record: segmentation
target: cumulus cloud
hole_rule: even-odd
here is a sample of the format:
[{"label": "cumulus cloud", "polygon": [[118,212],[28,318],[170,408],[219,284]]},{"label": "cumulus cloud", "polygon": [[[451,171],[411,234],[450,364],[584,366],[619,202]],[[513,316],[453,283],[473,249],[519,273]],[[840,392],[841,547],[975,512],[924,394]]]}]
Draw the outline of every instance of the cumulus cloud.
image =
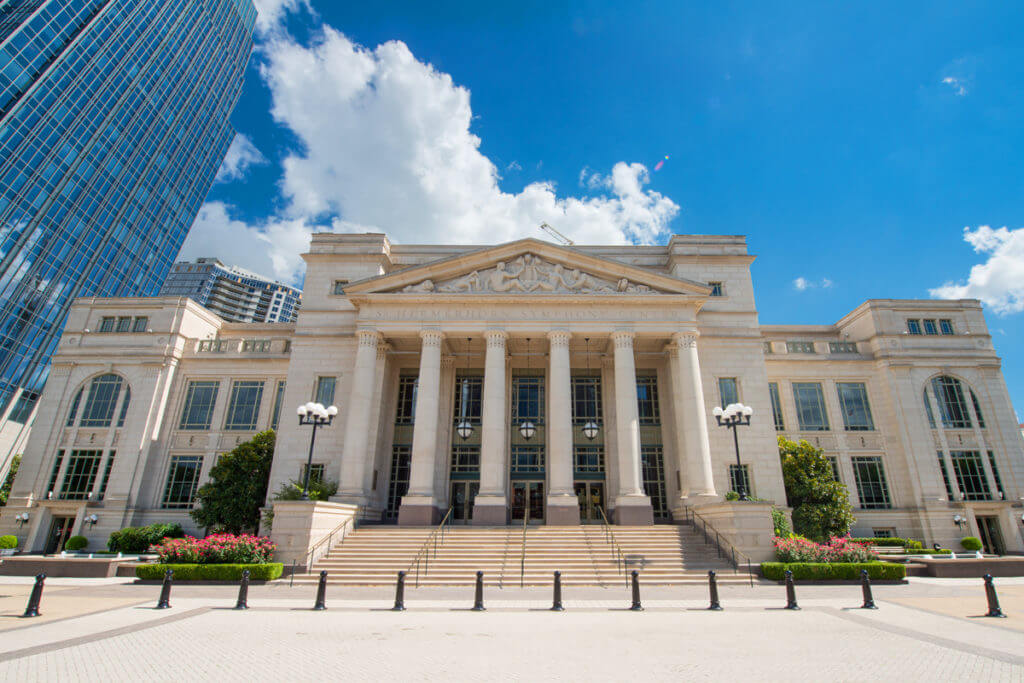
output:
[{"label": "cumulus cloud", "polygon": [[245,134],[238,133],[233,140],[215,177],[215,182],[227,182],[240,179],[244,177],[249,167],[267,163],[266,158]]},{"label": "cumulus cloud", "polygon": [[803,291],[809,288],[812,284],[807,280],[803,277],[797,277],[793,282],[794,288],[799,291]]},{"label": "cumulus cloud", "polygon": [[266,34],[278,31],[287,13],[297,11],[303,8],[311,12],[313,12],[308,0],[253,0],[258,13],[256,23],[257,33]]},{"label": "cumulus cloud", "polygon": [[1002,315],[1024,311],[1024,228],[1010,230],[1006,227],[995,229],[983,224],[975,229],[965,227],[963,233],[964,240],[971,245],[976,253],[987,254],[987,261],[972,266],[965,282],[946,282],[941,286],[929,290],[930,295],[935,298],[950,299],[975,298],[980,300],[995,312]]},{"label": "cumulus cloud", "polygon": [[800,276],[793,280],[793,285],[794,289],[801,292],[817,288],[828,289],[834,287],[834,282],[828,278],[823,278],[820,280],[810,280],[802,276]]}]

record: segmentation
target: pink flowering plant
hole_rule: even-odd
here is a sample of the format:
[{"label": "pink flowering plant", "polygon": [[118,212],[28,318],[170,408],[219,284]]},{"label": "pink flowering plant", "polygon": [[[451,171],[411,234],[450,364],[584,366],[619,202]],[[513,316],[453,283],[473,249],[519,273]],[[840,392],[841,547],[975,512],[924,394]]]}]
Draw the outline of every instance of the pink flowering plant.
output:
[{"label": "pink flowering plant", "polygon": [[161,564],[263,564],[270,561],[276,546],[268,538],[246,534],[237,535],[229,534],[214,534],[202,539],[191,537],[179,539],[165,538],[160,546],[155,547]]},{"label": "pink flowering plant", "polygon": [[866,544],[858,543],[847,537],[831,537],[827,543],[822,544],[816,543],[806,538],[793,536],[788,538],[778,537],[774,539],[775,550],[778,561],[788,563],[858,563],[879,561],[878,553],[873,550]]}]

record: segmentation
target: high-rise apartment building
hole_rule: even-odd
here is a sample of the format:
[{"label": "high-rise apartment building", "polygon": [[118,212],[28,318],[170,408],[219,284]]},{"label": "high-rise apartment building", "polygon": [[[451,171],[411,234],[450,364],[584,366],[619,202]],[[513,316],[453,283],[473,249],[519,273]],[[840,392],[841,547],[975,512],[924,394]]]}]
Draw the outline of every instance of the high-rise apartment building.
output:
[{"label": "high-rise apartment building", "polygon": [[228,120],[238,98],[250,52],[256,11],[250,0],[0,0],[0,477],[26,437],[71,301],[78,296],[156,295],[206,195],[235,133]]},{"label": "high-rise apartment building", "polygon": [[174,264],[160,292],[161,296],[182,296],[190,298],[210,309],[228,322],[291,322],[295,320],[301,301],[301,290],[234,266],[228,266],[215,258],[199,258],[192,262],[179,262]]}]

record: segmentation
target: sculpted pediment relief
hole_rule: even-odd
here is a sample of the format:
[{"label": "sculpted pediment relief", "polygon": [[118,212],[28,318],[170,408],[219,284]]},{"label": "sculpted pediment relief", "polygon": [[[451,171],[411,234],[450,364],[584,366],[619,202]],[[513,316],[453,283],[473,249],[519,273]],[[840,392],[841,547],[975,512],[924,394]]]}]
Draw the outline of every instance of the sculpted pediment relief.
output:
[{"label": "sculpted pediment relief", "polygon": [[468,293],[563,294],[659,294],[663,293],[648,286],[623,278],[614,281],[556,263],[552,263],[532,253],[527,253],[506,261],[498,261],[491,267],[475,270],[455,278],[436,281],[427,279],[406,286],[397,291],[408,293]]}]

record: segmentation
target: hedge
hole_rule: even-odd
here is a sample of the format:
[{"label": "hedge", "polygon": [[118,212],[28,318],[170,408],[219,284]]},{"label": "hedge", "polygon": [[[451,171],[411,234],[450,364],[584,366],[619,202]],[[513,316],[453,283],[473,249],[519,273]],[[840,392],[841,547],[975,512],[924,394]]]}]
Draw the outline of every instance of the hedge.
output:
[{"label": "hedge", "polygon": [[155,523],[145,527],[127,527],[112,533],[108,539],[107,546],[110,551],[130,553],[144,553],[148,551],[151,545],[159,545],[164,537],[181,538],[185,536],[184,531],[179,523]]},{"label": "hedge", "polygon": [[136,567],[136,577],[143,580],[163,580],[166,570],[170,569],[174,571],[174,580],[188,581],[201,580],[224,581],[236,581],[241,579],[243,570],[249,569],[251,580],[273,580],[279,578],[283,572],[283,563],[268,563],[264,564],[144,564]]},{"label": "hedge", "polygon": [[881,547],[883,546],[916,547],[920,547],[921,543],[913,539],[894,537],[881,537],[877,538],[871,537],[850,538],[854,542],[872,545]]},{"label": "hedge", "polygon": [[69,537],[65,544],[65,550],[74,552],[75,551],[79,551],[85,549],[88,545],[88,540],[86,537],[79,535]]},{"label": "hedge", "polygon": [[877,562],[863,563],[794,563],[766,562],[761,564],[761,572],[764,577],[771,580],[783,580],[787,569],[793,572],[793,580],[860,580],[861,570],[867,570],[869,577],[873,580],[900,580],[905,578],[907,568],[901,564]]},{"label": "hedge", "polygon": [[12,535],[4,535],[0,537],[0,549],[13,549],[17,548],[18,542],[16,536]]}]

